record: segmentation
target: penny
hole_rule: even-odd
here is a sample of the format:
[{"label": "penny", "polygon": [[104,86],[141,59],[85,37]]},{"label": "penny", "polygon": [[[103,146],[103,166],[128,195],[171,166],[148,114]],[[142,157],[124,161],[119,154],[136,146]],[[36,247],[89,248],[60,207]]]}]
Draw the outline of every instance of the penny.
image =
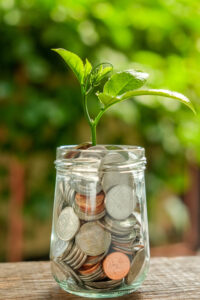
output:
[{"label": "penny", "polygon": [[105,212],[105,210],[104,210],[98,214],[90,215],[87,214],[87,213],[80,211],[79,207],[76,206],[76,202],[75,204],[74,202],[73,207],[80,220],[89,221],[95,221],[101,219],[103,216],[104,218]]},{"label": "penny", "polygon": [[125,281],[128,285],[132,284],[138,275],[139,275],[142,268],[144,264],[145,260],[145,251],[144,249],[140,249],[135,255],[131,264],[130,270],[128,274],[125,279]]},{"label": "penny", "polygon": [[114,218],[114,219],[121,220],[125,219],[130,216],[135,206],[135,197],[134,190],[130,187],[127,185],[117,185],[110,189],[106,195],[105,201],[106,207],[106,209],[110,216]]},{"label": "penny", "polygon": [[89,208],[97,207],[103,203],[105,195],[103,191],[96,195],[93,195],[89,196],[76,193],[75,200],[76,198],[76,202],[79,206],[83,206]]},{"label": "penny", "polygon": [[67,241],[71,240],[74,237],[78,230],[80,225],[80,223],[79,219],[75,213],[72,207],[66,207],[61,213],[59,217],[56,225],[57,233],[60,239]]},{"label": "penny", "polygon": [[105,210],[105,206],[103,202],[101,205],[95,208],[88,208],[88,209],[82,206],[77,207],[81,210],[79,211],[86,213],[88,215],[95,215],[99,214]]},{"label": "penny", "polygon": [[80,155],[81,151],[80,152],[76,150],[78,150],[78,149],[81,150],[87,149],[93,145],[89,142],[85,142],[87,143],[83,143],[79,145],[74,148],[75,150],[70,150],[65,153],[64,158],[68,158],[68,159],[72,158],[76,158]]},{"label": "penny", "polygon": [[106,257],[103,262],[103,269],[108,278],[115,280],[119,280],[125,277],[128,273],[130,269],[130,261],[128,257],[128,256],[120,252],[116,252],[112,253],[107,256]]},{"label": "penny", "polygon": [[88,222],[81,226],[80,230],[76,236],[76,243],[83,252],[88,255],[93,256],[99,255],[105,252],[108,248],[111,242],[111,235],[110,233],[105,231],[101,226],[96,223],[98,222]]},{"label": "penny", "polygon": [[92,267],[87,268],[83,268],[78,270],[80,274],[85,275],[85,274],[89,274],[93,273],[97,268],[98,270],[98,268],[100,265],[100,263],[96,263],[98,264],[92,266]]}]

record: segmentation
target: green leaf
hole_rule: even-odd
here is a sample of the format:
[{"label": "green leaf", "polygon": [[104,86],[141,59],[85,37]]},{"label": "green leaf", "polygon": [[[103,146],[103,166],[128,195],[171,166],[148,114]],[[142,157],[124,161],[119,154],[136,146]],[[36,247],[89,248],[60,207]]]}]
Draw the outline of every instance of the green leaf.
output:
[{"label": "green leaf", "polygon": [[96,93],[96,94],[98,97],[100,101],[105,107],[110,106],[115,103],[120,101],[120,100],[116,98],[118,97],[114,97],[110,95],[102,93]]},{"label": "green leaf", "polygon": [[92,70],[90,80],[91,85],[96,86],[98,86],[101,82],[108,74],[108,73],[112,71],[113,67],[110,63],[102,63],[98,65]]},{"label": "green leaf", "polygon": [[166,97],[178,100],[187,106],[192,110],[195,115],[196,113],[196,112],[193,105],[189,99],[187,97],[180,93],[162,89],[141,89],[137,90],[129,91],[119,96],[113,97],[107,94],[102,93],[98,93],[96,94],[101,102],[104,106],[106,108],[110,107],[116,103],[126,100],[135,96],[152,95]]},{"label": "green leaf", "polygon": [[122,101],[135,96],[144,95],[154,95],[166,97],[170,98],[175,99],[181,102],[187,106],[192,110],[195,115],[196,113],[196,112],[193,105],[189,99],[187,97],[180,93],[162,89],[143,89],[139,90],[131,91],[125,93],[119,97],[118,97],[117,101]]},{"label": "green leaf", "polygon": [[92,66],[88,59],[86,57],[86,62],[84,68],[84,79],[85,79],[90,75],[92,68]]},{"label": "green leaf", "polygon": [[128,71],[119,72],[111,76],[109,80],[105,83],[103,91],[103,93],[112,96],[118,96],[128,91],[132,90],[137,89],[143,86],[146,81],[148,77],[148,73],[139,72],[132,70],[126,70]]},{"label": "green leaf", "polygon": [[60,48],[58,49],[51,49],[54,51],[58,53],[64,60],[72,70],[78,79],[81,84],[83,83],[84,76],[85,72],[84,73],[85,69],[83,63],[83,62],[79,56],[67,50]]}]

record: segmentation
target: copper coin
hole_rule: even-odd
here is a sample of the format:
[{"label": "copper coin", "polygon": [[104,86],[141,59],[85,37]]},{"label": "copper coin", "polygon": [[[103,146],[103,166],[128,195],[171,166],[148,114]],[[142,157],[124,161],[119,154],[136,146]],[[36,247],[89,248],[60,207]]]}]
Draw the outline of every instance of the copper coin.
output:
[{"label": "copper coin", "polygon": [[98,194],[94,196],[92,195],[83,195],[79,193],[76,193],[76,198],[75,196],[76,202],[79,206],[83,206],[92,207],[96,206],[96,207],[102,204],[103,201],[105,196],[105,195],[103,191]]},{"label": "copper coin", "polygon": [[103,210],[104,212],[105,206],[103,202],[101,205],[93,210],[94,209],[89,209],[81,207],[79,207],[80,210],[88,215],[96,215],[102,212]]},{"label": "copper coin", "polygon": [[97,270],[100,265],[100,263],[98,263],[94,265],[93,266],[88,268],[83,268],[82,266],[82,268],[78,270],[80,274],[84,275],[93,273],[93,272]]},{"label": "copper coin", "polygon": [[76,200],[76,203],[79,208],[83,211],[91,212],[95,212],[101,210],[102,207],[106,207],[104,205],[104,202],[101,203],[97,205],[93,204],[95,205],[89,205],[86,203],[80,203],[80,202]]},{"label": "copper coin", "polygon": [[128,273],[130,269],[130,261],[127,255],[124,254],[120,252],[115,252],[110,254],[104,259],[103,264],[103,269],[108,278],[115,280],[119,280],[125,277]]}]

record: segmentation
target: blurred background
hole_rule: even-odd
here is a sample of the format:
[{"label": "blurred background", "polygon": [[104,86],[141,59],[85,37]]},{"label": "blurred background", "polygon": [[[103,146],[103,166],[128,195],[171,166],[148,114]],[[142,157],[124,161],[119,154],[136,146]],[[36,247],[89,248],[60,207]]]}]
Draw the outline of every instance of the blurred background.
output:
[{"label": "blurred background", "polygon": [[[87,0],[0,0],[0,192],[0,261],[48,259],[55,178],[54,160],[57,145],[76,144],[90,140],[90,132],[82,111],[79,85],[75,77],[59,56],[52,52],[51,48],[62,47],[74,52],[83,58],[87,57],[94,65],[100,62],[111,62],[116,70],[135,68],[151,73],[148,86],[154,88],[167,88],[186,94],[193,102],[197,111],[197,116],[184,106],[173,100],[147,96],[136,98],[114,106],[102,119],[97,130],[98,143],[123,144],[139,145],[145,147],[148,162],[146,176],[148,211],[152,255],[165,255],[169,256],[197,254],[200,247],[200,121],[199,107],[200,85],[200,0],[133,0],[113,0],[109,1]],[[90,101],[90,110],[94,115],[97,110],[97,101]]]}]

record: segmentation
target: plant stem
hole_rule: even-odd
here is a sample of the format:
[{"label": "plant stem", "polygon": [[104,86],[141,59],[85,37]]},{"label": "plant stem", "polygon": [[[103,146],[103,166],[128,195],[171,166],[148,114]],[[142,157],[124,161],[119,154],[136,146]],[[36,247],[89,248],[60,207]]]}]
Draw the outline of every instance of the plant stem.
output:
[{"label": "plant stem", "polygon": [[81,88],[83,99],[83,103],[84,113],[87,120],[89,124],[91,130],[92,140],[92,145],[96,145],[96,125],[97,125],[91,118],[89,114],[88,108],[87,105],[87,93],[86,93],[83,85]]},{"label": "plant stem", "polygon": [[94,121],[91,127],[92,139],[92,145],[95,146],[96,144],[96,125]]}]

